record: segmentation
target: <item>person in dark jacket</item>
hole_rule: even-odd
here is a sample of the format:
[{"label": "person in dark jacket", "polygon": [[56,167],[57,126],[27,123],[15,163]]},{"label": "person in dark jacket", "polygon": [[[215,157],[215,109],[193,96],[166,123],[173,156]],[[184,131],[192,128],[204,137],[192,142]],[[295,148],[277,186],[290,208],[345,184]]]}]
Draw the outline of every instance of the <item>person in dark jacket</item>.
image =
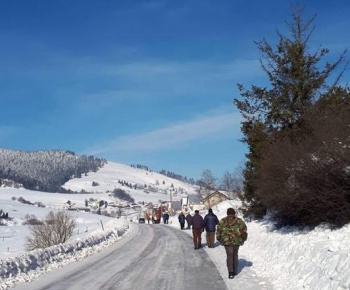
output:
[{"label": "person in dark jacket", "polygon": [[184,216],[183,212],[181,212],[178,217],[178,218],[180,225],[181,230],[185,229],[184,228],[185,222],[186,218],[185,220],[185,214]]},{"label": "person in dark jacket", "polygon": [[213,212],[211,208],[209,208],[208,213],[204,218],[204,224],[206,232],[206,234],[207,244],[209,248],[214,248],[215,234],[216,230],[216,226],[219,222],[218,218],[217,217]]},{"label": "person in dark jacket", "polygon": [[163,215],[165,216],[164,219],[164,223],[167,224],[168,224],[169,220],[169,215],[167,212]]},{"label": "person in dark jacket", "polygon": [[190,213],[189,212],[186,216],[187,225],[187,229],[190,229],[192,224],[192,217]]},{"label": "person in dark jacket", "polygon": [[201,246],[201,235],[204,230],[204,221],[202,216],[200,215],[198,210],[195,210],[195,214],[192,218],[192,229],[193,237],[194,249],[199,249]]}]

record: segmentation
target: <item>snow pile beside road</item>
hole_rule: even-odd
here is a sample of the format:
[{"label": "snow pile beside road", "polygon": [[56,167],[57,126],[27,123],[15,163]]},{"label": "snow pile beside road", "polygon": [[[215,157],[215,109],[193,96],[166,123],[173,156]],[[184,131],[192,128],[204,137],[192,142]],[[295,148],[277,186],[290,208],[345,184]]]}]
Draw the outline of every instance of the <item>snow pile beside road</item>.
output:
[{"label": "snow pile beside road", "polygon": [[6,289],[13,286],[18,283],[28,282],[45,273],[46,272],[54,270],[75,261],[77,261],[98,252],[114,243],[122,237],[129,230],[129,224],[127,220],[123,219],[119,219],[117,220],[112,220],[105,225],[105,231],[99,230],[91,234],[91,236],[85,239],[54,246],[44,249],[35,250],[21,255],[17,257],[9,258],[0,261],[0,275],[1,279],[0,284],[0,289]]},{"label": "snow pile beside road", "polygon": [[254,270],[261,276],[267,277],[277,289],[350,289],[350,224],[338,230],[332,231],[329,229],[321,226],[311,231],[300,231],[292,227],[283,228],[279,230],[275,229],[268,220],[260,222],[252,222],[248,223],[248,231],[249,235],[248,240],[244,246],[240,250],[241,254],[250,258],[253,263]]},{"label": "snow pile beside road", "polygon": [[[248,239],[244,245],[240,249],[239,256],[244,258],[252,264],[251,268],[259,277],[268,279],[275,289],[350,289],[350,223],[339,230],[331,230],[325,226],[320,226],[310,231],[305,230],[301,231],[293,227],[285,227],[278,230],[268,218],[264,220],[260,221],[247,222],[248,232]],[[227,208],[232,207],[237,210],[239,206],[239,201],[226,201],[213,208],[214,212],[220,219],[225,216]],[[226,257],[224,254],[221,261],[225,261]]]}]

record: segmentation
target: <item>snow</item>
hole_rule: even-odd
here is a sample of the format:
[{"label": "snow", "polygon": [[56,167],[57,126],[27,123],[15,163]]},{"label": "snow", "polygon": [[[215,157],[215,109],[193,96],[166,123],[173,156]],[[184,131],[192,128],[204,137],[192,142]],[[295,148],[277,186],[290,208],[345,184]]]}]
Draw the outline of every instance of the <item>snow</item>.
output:
[{"label": "snow", "polygon": [[16,257],[4,259],[0,263],[0,277],[4,278],[0,284],[0,289],[6,289],[19,283],[29,282],[40,276],[44,273],[49,272],[73,262],[83,259],[108,247],[121,238],[126,232],[129,226],[127,221],[124,219],[122,220],[118,220],[107,222],[107,228],[104,232],[100,231],[94,232],[91,236],[87,238],[50,247],[45,249],[41,249],[29,252]]},{"label": "snow", "polygon": [[285,228],[278,230],[267,220],[264,221],[248,223],[248,231],[251,233],[246,245],[242,249],[242,254],[246,255],[252,259],[254,268],[256,268],[260,275],[267,278],[272,281],[276,289],[350,289],[350,224],[338,230],[332,231],[326,227],[321,226],[311,231],[300,231],[295,228]]},{"label": "snow", "polygon": [[[76,218],[77,226],[72,237],[64,244],[30,252],[25,252],[25,244],[26,238],[29,234],[27,226],[22,224],[26,214],[33,214],[39,218],[44,218],[49,211],[59,209],[60,205],[70,200],[78,206],[83,206],[85,198],[101,196],[92,194],[62,194],[33,191],[22,189],[0,188],[0,207],[4,212],[8,212],[10,217],[14,219],[7,222],[7,226],[0,226],[0,289],[6,289],[18,283],[32,280],[46,272],[54,270],[74,261],[80,260],[101,250],[109,246],[117,241],[127,233],[129,228],[129,220],[122,218],[118,219],[84,212],[72,212],[72,215]],[[39,207],[32,205],[24,204],[17,201],[20,196],[33,203],[40,201],[47,206],[44,208]],[[106,199],[107,193],[102,198]]]},{"label": "snow", "polygon": [[[261,221],[246,222],[248,230],[248,239],[239,251],[239,267],[242,271],[232,280],[227,279],[226,258],[224,247],[218,245],[213,249],[204,247],[210,257],[214,261],[227,284],[229,289],[292,289],[350,289],[350,223],[339,230],[331,230],[325,226],[320,226],[311,231],[305,230],[299,230],[293,227],[286,227],[278,230],[268,218]],[[219,219],[225,217],[227,208],[233,207],[241,218],[239,211],[240,201],[224,201],[213,208],[213,212],[217,215]],[[172,220],[171,226],[180,227],[176,215]],[[205,241],[205,231],[202,235],[203,244]],[[200,212],[203,217],[207,212]],[[190,230],[186,232],[192,234]]]},{"label": "snow", "polygon": [[[32,280],[44,273],[53,270],[102,250],[117,242],[126,235],[130,235],[129,221],[132,217],[117,219],[84,212],[74,212],[78,225],[73,237],[66,244],[32,252],[25,252],[24,245],[28,231],[26,226],[22,224],[25,214],[30,213],[40,218],[45,216],[49,210],[55,210],[63,203],[69,200],[79,206],[83,206],[85,199],[93,198],[112,201],[107,192],[119,187],[118,178],[133,183],[156,184],[157,179],[164,190],[169,190],[171,183],[189,193],[194,192],[194,188],[179,181],[175,181],[164,176],[120,164],[108,163],[105,168],[81,178],[69,181],[64,187],[79,191],[82,189],[93,192],[89,194],[61,194],[41,192],[18,189],[0,188],[0,208],[14,218],[5,226],[0,226],[0,289],[6,289],[18,283]],[[229,289],[350,289],[350,224],[338,230],[332,230],[323,225],[311,230],[301,230],[291,227],[277,229],[267,216],[264,220],[247,222],[248,232],[248,239],[239,252],[239,274],[231,281],[227,276],[225,248],[217,244],[214,249],[205,246],[205,232],[202,236],[205,250],[217,267]],[[225,217],[227,208],[234,207],[239,215],[240,200],[224,201],[212,209],[219,219]],[[162,193],[146,193],[141,190],[129,190],[133,197],[140,201],[157,201],[167,196]],[[20,196],[32,202],[40,201],[46,205],[45,209],[11,200]],[[170,226],[180,229],[176,215],[170,219],[171,224],[158,226]],[[92,181],[98,182],[100,186],[92,187]],[[191,236],[191,230],[184,231]],[[104,232],[101,227],[101,220],[104,226]],[[201,215],[206,215],[204,210]]]},{"label": "snow", "polygon": [[[111,192],[118,187],[125,190],[135,199],[135,202],[157,202],[160,200],[169,200],[170,196],[170,189],[172,189],[172,200],[181,200],[180,191],[184,194],[195,194],[195,186],[168,177],[158,173],[136,168],[122,164],[111,162],[109,162],[96,172],[91,172],[84,176],[78,179],[71,179],[62,187],[80,192],[83,189],[88,192],[102,193]],[[146,184],[159,189],[159,192],[149,192],[147,195],[144,190],[138,189],[137,190],[121,186],[118,182],[118,180],[123,180],[129,183],[136,184],[142,186]],[[99,186],[92,186],[93,181],[98,182]],[[179,194],[175,194],[176,190]]]},{"label": "snow", "polygon": [[[29,233],[27,228],[28,227],[22,224],[26,214],[33,214],[39,218],[44,218],[47,213],[51,210],[56,210],[60,209],[60,206],[68,200],[70,200],[78,206],[83,206],[85,199],[94,195],[72,194],[69,195],[63,194],[42,192],[17,189],[4,189],[0,188],[0,207],[4,212],[8,212],[9,216],[13,218],[13,220],[8,222],[8,226],[0,226],[0,258],[15,256],[24,253],[25,239]],[[103,224],[113,219],[105,216],[97,215],[84,212],[70,212],[76,218],[77,224],[72,240],[77,239],[82,239],[88,236],[93,232],[102,228],[101,220]],[[36,202],[40,201],[47,206],[43,208],[37,206],[24,204],[12,199],[14,197],[17,199],[21,197],[32,202]]]}]

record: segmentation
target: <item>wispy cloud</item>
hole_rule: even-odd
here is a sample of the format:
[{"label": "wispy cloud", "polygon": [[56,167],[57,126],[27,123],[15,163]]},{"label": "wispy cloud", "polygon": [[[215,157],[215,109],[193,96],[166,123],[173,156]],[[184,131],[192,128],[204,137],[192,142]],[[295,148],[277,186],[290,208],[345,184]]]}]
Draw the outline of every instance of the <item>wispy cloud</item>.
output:
[{"label": "wispy cloud", "polygon": [[125,151],[132,152],[134,151],[141,152],[172,149],[189,145],[193,141],[203,140],[206,138],[212,140],[215,138],[221,139],[223,132],[226,136],[231,134],[226,132],[234,132],[236,127],[238,133],[239,130],[239,125],[241,121],[241,117],[239,113],[223,113],[225,114],[204,116],[187,122],[178,123],[167,127],[159,128],[144,133],[122,136],[105,144],[97,146],[94,148],[90,149],[85,153],[95,155],[97,154],[119,152]]},{"label": "wispy cloud", "polygon": [[[115,75],[129,77],[150,77],[166,75],[176,75],[180,74],[185,76],[189,75],[194,77],[196,72],[199,75],[206,75],[212,77],[218,77],[227,76],[225,77],[239,76],[243,77],[264,74],[260,68],[259,58],[255,59],[236,59],[229,62],[199,61],[194,62],[192,61],[170,62],[168,61],[154,60],[130,62],[126,64],[98,64],[90,70],[104,74]],[[86,72],[86,67],[84,69]]]},{"label": "wispy cloud", "polygon": [[245,79],[251,79],[259,77],[262,73],[258,60],[238,59],[229,63],[209,62],[172,62],[153,60],[138,62],[131,62],[124,64],[104,64],[100,63],[79,65],[75,65],[76,75],[90,79],[101,80],[101,88],[96,87],[90,88],[94,91],[89,93],[89,83],[84,86],[85,92],[75,94],[80,98],[79,105],[88,109],[91,103],[96,110],[95,101],[97,98],[100,104],[113,104],[127,100],[156,99],[187,97],[194,98],[203,97],[203,95],[222,94],[229,90],[234,90],[236,82],[244,82]]}]

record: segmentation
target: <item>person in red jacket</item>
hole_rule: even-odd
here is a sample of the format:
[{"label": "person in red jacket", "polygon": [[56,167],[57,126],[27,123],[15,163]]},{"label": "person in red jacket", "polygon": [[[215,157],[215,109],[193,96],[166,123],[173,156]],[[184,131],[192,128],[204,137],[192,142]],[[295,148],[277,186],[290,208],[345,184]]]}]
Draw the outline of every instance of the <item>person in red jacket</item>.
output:
[{"label": "person in red jacket", "polygon": [[148,223],[149,225],[150,222],[150,218],[151,220],[150,214],[147,212],[145,216]]},{"label": "person in red jacket", "polygon": [[195,210],[195,213],[193,217],[192,218],[192,229],[193,237],[194,249],[198,249],[201,248],[201,235],[204,230],[204,221],[202,216],[200,215],[198,210]]}]

